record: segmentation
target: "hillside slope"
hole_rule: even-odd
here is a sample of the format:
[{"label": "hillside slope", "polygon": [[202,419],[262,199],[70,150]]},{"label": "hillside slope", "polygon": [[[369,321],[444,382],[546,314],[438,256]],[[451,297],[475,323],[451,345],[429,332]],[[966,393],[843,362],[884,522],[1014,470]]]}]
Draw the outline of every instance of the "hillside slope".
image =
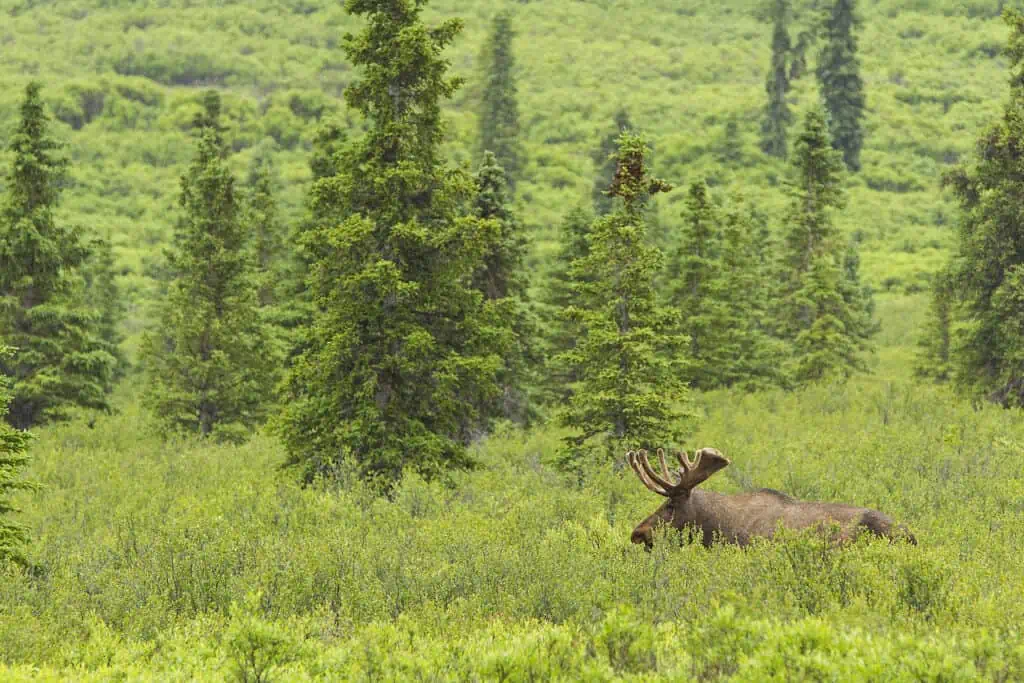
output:
[{"label": "hillside slope", "polygon": [[[201,87],[223,88],[240,175],[261,148],[273,149],[282,181],[282,199],[293,216],[300,210],[307,173],[308,144],[318,118],[334,114],[348,118],[339,95],[354,75],[340,48],[341,38],[354,24],[336,0],[304,0],[198,3],[187,0],[74,0],[70,1],[2,0],[0,76],[0,140],[12,124],[23,85],[30,77],[42,80],[74,159],[73,179],[63,207],[69,218],[113,233],[129,289],[142,293],[174,219],[178,178],[193,149],[187,130]],[[771,215],[778,215],[786,167],[757,148],[771,27],[755,18],[757,3],[735,0],[654,0],[642,6],[611,1],[477,2],[432,1],[429,18],[460,16],[467,26],[449,55],[455,72],[469,81],[447,108],[453,129],[448,151],[456,162],[470,162],[478,94],[477,57],[495,10],[514,8],[521,108],[529,156],[528,179],[520,185],[521,211],[534,232],[534,266],[542,265],[553,246],[554,228],[568,207],[587,199],[592,181],[591,151],[611,127],[614,112],[623,106],[654,143],[656,172],[678,186],[659,206],[664,224],[677,222],[684,183],[706,176],[713,186],[739,188]],[[949,243],[955,208],[939,189],[941,171],[970,152],[982,126],[995,114],[1006,91],[1005,60],[999,55],[1007,32],[992,2],[941,0],[878,0],[860,3],[862,67],[868,103],[863,171],[849,181],[850,204],[839,223],[862,240],[864,277],[879,289],[903,293],[922,289]],[[817,96],[812,76],[797,81],[794,97],[798,112]],[[734,122],[737,135],[726,135],[727,123]]]}]

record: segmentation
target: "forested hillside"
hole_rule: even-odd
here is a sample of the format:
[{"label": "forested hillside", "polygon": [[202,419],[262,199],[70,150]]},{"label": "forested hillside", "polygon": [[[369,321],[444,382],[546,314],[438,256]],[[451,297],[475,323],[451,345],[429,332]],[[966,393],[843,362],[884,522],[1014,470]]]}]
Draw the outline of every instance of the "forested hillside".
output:
[{"label": "forested hillside", "polygon": [[[1005,0],[474,0],[142,0],[0,0],[0,305],[0,680],[474,681],[577,680],[1022,681],[1024,454],[1024,178],[1024,13]],[[677,451],[680,467],[670,472],[661,449]]]},{"label": "forested hillside", "polygon": [[[295,218],[309,177],[308,153],[318,120],[331,115],[357,126],[339,96],[354,76],[340,49],[341,36],[355,25],[339,4],[330,0],[181,4],[173,2],[5,2],[0,74],[7,86],[0,95],[0,131],[11,126],[22,87],[31,77],[41,80],[70,147],[72,174],[63,209],[71,219],[112,231],[126,286],[142,294],[173,219],[178,180],[192,152],[188,130],[205,86],[222,88],[235,169],[242,173],[260,149],[271,148],[282,182],[282,200]],[[679,221],[684,184],[705,177],[713,188],[736,186],[768,213],[779,210],[786,165],[758,150],[772,31],[757,3],[732,1],[646,2],[642,10],[616,2],[554,2],[460,3],[438,0],[427,7],[427,18],[461,17],[467,27],[445,55],[467,83],[444,108],[452,133],[448,146],[453,160],[471,162],[481,84],[479,57],[492,15],[501,7],[513,8],[521,125],[529,163],[517,195],[523,218],[531,229],[531,265],[543,267],[552,252],[556,226],[569,207],[586,201],[594,181],[593,151],[614,126],[615,112],[625,108],[634,125],[650,135],[655,172],[678,188],[659,202],[659,216],[667,223]],[[940,173],[971,151],[982,124],[998,110],[1006,89],[1005,31],[996,2],[882,0],[861,3],[860,54],[867,101],[863,171],[849,180],[849,208],[837,218],[843,229],[862,238],[864,276],[881,291],[921,290],[939,263],[956,210],[939,189]],[[813,75],[793,82],[797,111],[817,98]]]}]

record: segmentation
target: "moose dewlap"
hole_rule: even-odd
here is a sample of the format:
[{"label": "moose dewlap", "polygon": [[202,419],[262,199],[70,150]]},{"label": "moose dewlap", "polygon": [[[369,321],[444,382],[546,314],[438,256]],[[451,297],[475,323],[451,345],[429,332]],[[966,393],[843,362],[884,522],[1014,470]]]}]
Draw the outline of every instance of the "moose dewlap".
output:
[{"label": "moose dewlap", "polygon": [[630,465],[647,488],[668,499],[661,507],[636,527],[632,534],[632,541],[652,547],[654,529],[666,523],[677,529],[689,528],[698,535],[707,548],[717,541],[745,546],[755,537],[772,538],[779,525],[794,530],[814,528],[832,531],[834,541],[840,544],[850,542],[863,530],[892,540],[903,539],[916,545],[917,541],[905,526],[895,524],[891,518],[876,510],[838,503],[800,501],[778,491],[766,489],[730,495],[696,489],[698,485],[731,463],[717,449],[705,447],[697,451],[693,460],[684,452],[679,452],[678,481],[673,482],[662,448],[657,451],[661,472],[657,473],[649,462],[646,451],[629,451],[626,456]]}]

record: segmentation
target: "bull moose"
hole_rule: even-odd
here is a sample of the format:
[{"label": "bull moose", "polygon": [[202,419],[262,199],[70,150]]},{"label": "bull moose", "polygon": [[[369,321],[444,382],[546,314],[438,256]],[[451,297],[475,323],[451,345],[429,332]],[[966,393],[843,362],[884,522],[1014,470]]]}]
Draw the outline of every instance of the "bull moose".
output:
[{"label": "bull moose", "polygon": [[730,495],[695,489],[698,485],[732,462],[714,448],[702,448],[696,452],[693,462],[684,451],[677,454],[679,460],[678,481],[674,482],[666,464],[664,450],[657,450],[661,473],[656,473],[648,460],[646,451],[629,451],[626,459],[648,489],[668,499],[661,507],[634,529],[631,540],[650,549],[653,544],[653,530],[666,523],[677,529],[688,527],[700,537],[704,546],[709,547],[717,541],[747,546],[755,537],[772,538],[779,525],[794,530],[817,528],[824,531],[832,527],[834,543],[843,544],[853,540],[862,529],[891,541],[901,538],[915,545],[917,541],[905,526],[896,524],[887,516],[875,510],[838,503],[800,501],[774,489],[763,489]]}]

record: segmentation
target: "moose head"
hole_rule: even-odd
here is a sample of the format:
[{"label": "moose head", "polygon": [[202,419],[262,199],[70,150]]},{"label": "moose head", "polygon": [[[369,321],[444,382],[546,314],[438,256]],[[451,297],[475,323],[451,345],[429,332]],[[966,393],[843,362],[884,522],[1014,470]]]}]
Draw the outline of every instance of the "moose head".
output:
[{"label": "moose head", "polygon": [[633,470],[649,490],[668,499],[662,506],[635,528],[630,540],[652,547],[654,529],[667,524],[676,529],[686,529],[698,535],[706,548],[718,541],[746,546],[755,537],[772,538],[779,525],[789,529],[817,528],[823,531],[831,530],[835,543],[848,543],[862,530],[893,540],[902,538],[915,545],[915,537],[903,525],[895,525],[889,517],[875,510],[838,503],[800,501],[778,491],[765,489],[730,495],[725,495],[697,489],[698,485],[732,462],[714,448],[701,448],[692,461],[684,451],[677,454],[680,466],[675,477],[670,473],[662,448],[657,451],[660,473],[651,466],[646,451],[629,451],[626,457]]}]

